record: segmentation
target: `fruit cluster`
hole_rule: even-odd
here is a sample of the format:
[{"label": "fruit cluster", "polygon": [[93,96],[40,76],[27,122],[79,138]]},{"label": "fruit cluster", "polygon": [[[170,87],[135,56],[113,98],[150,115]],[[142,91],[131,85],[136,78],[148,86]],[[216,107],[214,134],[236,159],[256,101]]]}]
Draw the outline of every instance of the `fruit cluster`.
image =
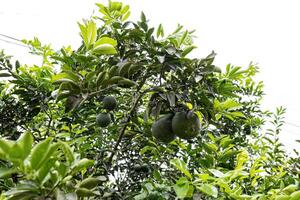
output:
[{"label": "fruit cluster", "polygon": [[101,127],[106,127],[110,124],[111,120],[111,114],[109,112],[110,111],[114,110],[117,106],[117,102],[115,98],[116,97],[111,96],[107,96],[102,99],[103,107],[103,108],[107,110],[108,112],[102,113],[99,113],[96,117],[96,124]]},{"label": "fruit cluster", "polygon": [[153,124],[151,130],[154,137],[163,142],[168,143],[172,141],[178,136],[179,138],[186,139],[191,139],[197,136],[200,132],[201,128],[201,124],[199,119],[197,115],[192,111],[184,111],[180,112],[176,112],[175,114],[171,113],[164,116],[160,118],[154,123]]}]

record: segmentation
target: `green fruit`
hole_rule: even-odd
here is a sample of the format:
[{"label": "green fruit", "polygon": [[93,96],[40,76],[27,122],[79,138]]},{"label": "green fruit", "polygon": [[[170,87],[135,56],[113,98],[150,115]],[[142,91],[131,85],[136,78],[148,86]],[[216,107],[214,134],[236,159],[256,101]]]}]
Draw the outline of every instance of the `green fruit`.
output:
[{"label": "green fruit", "polygon": [[141,170],[141,165],[137,164],[136,163],[133,167],[133,168],[136,172],[140,172]]},{"label": "green fruit", "polygon": [[101,127],[106,127],[110,124],[111,120],[111,117],[109,113],[101,113],[97,115],[96,118],[96,124],[100,126]]},{"label": "green fruit", "polygon": [[68,97],[65,104],[65,111],[66,113],[74,109],[80,104],[82,100],[81,96],[73,95],[72,95]]},{"label": "green fruit", "polygon": [[188,112],[177,112],[173,118],[172,123],[172,129],[174,133],[174,134],[183,139],[191,139],[195,137],[200,133],[201,125],[200,121],[198,117],[194,112],[190,111]]},{"label": "green fruit", "polygon": [[168,143],[174,140],[176,137],[172,130],[172,122],[173,114],[167,114],[156,121],[152,126],[151,130],[154,137],[163,142]]},{"label": "green fruit", "polygon": [[145,173],[151,172],[149,171],[151,170],[148,164],[143,164],[141,167],[141,171]]},{"label": "green fruit", "polygon": [[107,96],[102,100],[103,104],[103,108],[108,110],[112,110],[116,108],[117,104],[117,103],[116,99],[112,96]]}]

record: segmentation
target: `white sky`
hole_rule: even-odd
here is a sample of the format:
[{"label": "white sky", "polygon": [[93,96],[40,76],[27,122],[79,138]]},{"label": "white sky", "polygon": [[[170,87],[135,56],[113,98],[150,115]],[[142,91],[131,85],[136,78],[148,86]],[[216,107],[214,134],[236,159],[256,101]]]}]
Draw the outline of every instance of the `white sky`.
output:
[{"label": "white sky", "polygon": [[[300,148],[294,140],[300,138],[300,89],[300,30],[299,26],[300,16],[299,8],[300,2],[296,0],[188,0],[123,0],[130,5],[132,13],[130,19],[136,20],[143,10],[153,26],[162,23],[167,31],[172,31],[179,23],[190,29],[196,29],[197,38],[194,43],[199,47],[193,55],[200,57],[204,57],[213,50],[217,53],[216,64],[223,68],[229,63],[240,66],[247,66],[252,61],[259,64],[260,72],[258,79],[264,81],[266,95],[263,104],[264,108],[273,109],[281,105],[287,108],[286,123],[281,134],[282,142],[290,148]],[[43,43],[50,43],[57,49],[64,45],[71,45],[75,48],[80,44],[79,30],[76,23],[84,18],[89,18],[93,12],[97,12],[94,3],[98,2],[106,4],[106,0],[9,0],[0,0],[0,33],[22,39],[30,39],[37,35]],[[7,53],[13,55],[23,63],[38,62],[35,58],[27,54],[25,48],[0,41],[0,49],[5,49]]]}]

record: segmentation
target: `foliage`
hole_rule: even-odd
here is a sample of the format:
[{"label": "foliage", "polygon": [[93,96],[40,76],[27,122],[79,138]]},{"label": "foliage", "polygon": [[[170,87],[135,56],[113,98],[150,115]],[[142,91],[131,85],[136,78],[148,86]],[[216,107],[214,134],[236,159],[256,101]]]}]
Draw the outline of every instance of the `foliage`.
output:
[{"label": "foliage", "polygon": [[[5,77],[0,85],[0,189],[2,193],[1,199],[158,199],[299,199],[299,153],[295,151],[298,157],[288,157],[283,148],[278,136],[283,125],[283,116],[285,109],[279,108],[273,113],[261,110],[260,103],[263,96],[263,83],[253,80],[259,68],[252,62],[246,69],[228,64],[223,72],[214,64],[215,52],[202,59],[188,57],[189,53],[197,47],[193,43],[193,31],[185,30],[180,24],[172,34],[166,34],[162,24],[157,29],[149,27],[148,20],[143,12],[138,22],[127,21],[130,14],[129,6],[116,2],[109,1],[108,6],[97,4],[100,15],[78,23],[82,42],[80,48],[64,47],[57,51],[53,50],[50,45],[43,45],[37,38],[23,41],[29,46],[32,53],[42,57],[43,61],[41,66],[30,66],[11,62],[11,58],[0,52],[0,77]],[[200,120],[201,130],[199,135],[185,140],[178,138],[169,143],[163,143],[152,136],[151,127],[160,116],[188,111],[193,111]],[[116,101],[111,108],[104,104],[108,96]],[[265,130],[263,126],[269,123],[275,128]],[[107,117],[105,124],[100,123],[102,115]]]}]

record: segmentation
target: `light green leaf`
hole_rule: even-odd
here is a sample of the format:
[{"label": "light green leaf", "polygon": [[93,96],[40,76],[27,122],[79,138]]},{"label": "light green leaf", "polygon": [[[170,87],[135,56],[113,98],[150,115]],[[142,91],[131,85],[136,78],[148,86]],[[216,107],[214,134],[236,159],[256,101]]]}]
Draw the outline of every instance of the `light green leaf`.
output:
[{"label": "light green leaf", "polygon": [[15,143],[15,141],[6,140],[4,139],[0,139],[0,150],[2,153],[3,154],[6,156],[9,155],[12,148]]},{"label": "light green leaf", "polygon": [[122,20],[123,22],[127,20],[129,17],[131,13],[129,10],[124,16],[123,14]]},{"label": "light green leaf", "polygon": [[80,33],[82,37],[86,47],[88,49],[95,43],[97,36],[97,31],[96,24],[92,21],[88,21],[83,25],[79,23],[78,24],[80,28],[81,32],[82,33]]},{"label": "light green leaf", "polygon": [[52,138],[51,139],[50,137],[45,140],[41,142],[34,146],[34,148],[33,148],[30,156],[29,161],[31,168],[36,170],[40,168],[43,163],[47,160],[48,152],[50,151]]},{"label": "light green leaf", "polygon": [[177,158],[178,159],[172,159],[170,162],[170,164],[174,166],[183,173],[190,179],[192,179],[192,176],[189,171],[185,162]]},{"label": "light green leaf", "polygon": [[248,161],[249,157],[248,152],[244,150],[245,151],[240,152],[237,156],[237,162],[235,170],[236,169],[241,169],[246,161]]},{"label": "light green leaf", "polygon": [[73,164],[71,163],[73,163],[75,159],[74,154],[72,150],[68,144],[64,142],[60,141],[59,142],[60,146],[62,149],[64,153],[64,155],[68,164],[71,165]]},{"label": "light green leaf", "polygon": [[188,35],[188,31],[186,30],[183,34],[180,40],[179,45],[179,46],[183,44]]},{"label": "light green leaf", "polygon": [[99,45],[108,44],[112,45],[113,47],[117,46],[117,41],[111,38],[107,37],[102,37],[96,41],[94,45],[94,49],[98,49],[97,48]]},{"label": "light green leaf", "polygon": [[82,159],[78,162],[73,165],[72,168],[73,168],[72,170],[72,174],[74,174],[83,170],[89,167],[94,165],[94,161],[93,160],[89,160],[89,159],[84,158]]},{"label": "light green leaf", "polygon": [[22,157],[23,161],[30,153],[32,148],[33,142],[33,137],[31,133],[27,132],[25,132],[25,133],[21,135],[17,141],[18,145],[21,147],[23,154],[23,159]]},{"label": "light green leaf", "polygon": [[40,184],[44,184],[50,177],[50,170],[54,167],[56,160],[54,159],[49,159],[51,160],[47,160],[39,169],[37,173],[37,180],[38,180]]},{"label": "light green leaf", "polygon": [[156,34],[157,37],[161,37],[159,36],[164,37],[164,30],[162,24],[159,24]]},{"label": "light green leaf", "polygon": [[191,197],[191,194],[193,194],[193,187],[190,183],[186,177],[181,177],[176,183],[173,187],[175,191],[178,198],[183,199],[186,197]]},{"label": "light green leaf", "polygon": [[291,198],[288,200],[299,200],[300,198],[300,190],[299,190],[297,191],[296,191],[291,194],[290,195]]},{"label": "light green leaf", "polygon": [[71,79],[69,80],[76,82],[74,83],[81,81],[81,80],[80,76],[76,74],[73,72],[69,71],[65,71],[65,72],[60,73],[53,76],[52,78],[52,82],[58,81],[62,79]]},{"label": "light green leaf", "polygon": [[98,54],[116,54],[117,52],[113,45],[109,44],[102,44],[97,46],[93,49],[93,53],[94,52]]},{"label": "light green leaf", "polygon": [[219,178],[224,177],[224,173],[221,172],[221,171],[214,169],[208,169],[214,176]]},{"label": "light green leaf", "polygon": [[198,189],[202,192],[206,194],[215,198],[219,197],[218,196],[218,189],[214,186],[210,184],[204,184],[200,186],[197,186],[197,190]]},{"label": "light green leaf", "polygon": [[234,112],[230,112],[231,115],[235,117],[238,117],[245,118],[245,115],[241,112],[236,111]]},{"label": "light green leaf", "polygon": [[9,160],[13,162],[22,163],[24,160],[24,153],[22,148],[18,143],[14,143],[8,156]]}]

